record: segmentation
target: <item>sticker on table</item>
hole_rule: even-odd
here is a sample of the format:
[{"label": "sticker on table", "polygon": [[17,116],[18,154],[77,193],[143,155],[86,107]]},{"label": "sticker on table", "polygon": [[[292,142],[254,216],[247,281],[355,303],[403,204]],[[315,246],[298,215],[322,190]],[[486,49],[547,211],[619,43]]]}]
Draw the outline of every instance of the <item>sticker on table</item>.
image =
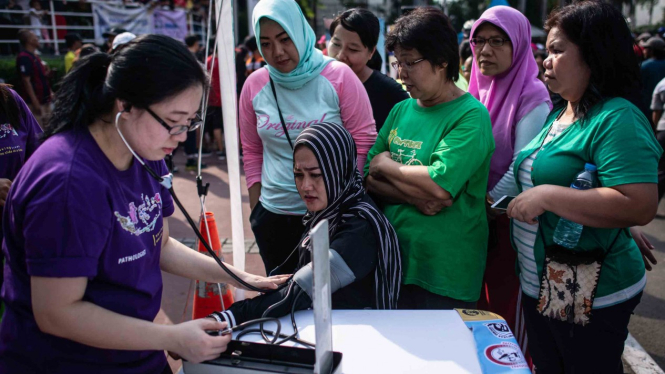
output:
[{"label": "sticker on table", "polygon": [[493,363],[500,366],[512,369],[523,369],[528,367],[520,349],[518,345],[510,342],[502,342],[504,343],[488,346],[485,350],[485,355],[488,360]]},{"label": "sticker on table", "polygon": [[496,322],[492,323],[487,323],[483,324],[493,335],[501,339],[510,339],[514,337],[513,333],[511,332],[509,327],[506,323],[502,322]]}]

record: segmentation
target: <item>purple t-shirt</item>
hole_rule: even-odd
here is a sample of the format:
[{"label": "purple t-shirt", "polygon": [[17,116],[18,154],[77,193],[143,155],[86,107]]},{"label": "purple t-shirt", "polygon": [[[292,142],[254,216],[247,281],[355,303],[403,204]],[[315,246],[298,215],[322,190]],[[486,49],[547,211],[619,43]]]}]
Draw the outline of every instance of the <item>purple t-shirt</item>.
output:
[{"label": "purple t-shirt", "polygon": [[34,152],[39,144],[39,140],[42,130],[32,114],[23,100],[14,90],[9,89],[15,100],[19,110],[19,115],[20,127],[16,129],[10,124],[4,112],[0,112],[0,178],[4,178],[14,180],[19,171],[26,161]]},{"label": "purple t-shirt", "polygon": [[[8,179],[13,181],[21,168],[37,148],[42,130],[25,103],[19,95],[14,91],[10,89],[18,107],[19,111],[19,128],[15,129],[9,122],[4,112],[0,112],[0,178]],[[3,207],[0,206],[0,224],[2,221],[2,215]],[[0,230],[0,244],[2,241],[2,230]]]},{"label": "purple t-shirt", "polygon": [[[118,171],[103,153],[89,132],[85,130],[58,134],[45,141],[19,172],[9,196],[3,218],[3,226],[6,236],[3,248],[6,259],[4,282],[1,295],[8,308],[0,326],[0,373],[161,373],[166,364],[164,351],[131,351],[99,349],[41,332],[36,324],[31,307],[30,276],[53,277],[88,277],[88,283],[83,299],[114,312],[148,321],[154,320],[160,308],[162,289],[162,281],[159,260],[163,231],[163,218],[171,215],[174,210],[171,195],[135,161],[128,170]],[[148,165],[161,175],[167,174],[166,163],[147,161]]]}]

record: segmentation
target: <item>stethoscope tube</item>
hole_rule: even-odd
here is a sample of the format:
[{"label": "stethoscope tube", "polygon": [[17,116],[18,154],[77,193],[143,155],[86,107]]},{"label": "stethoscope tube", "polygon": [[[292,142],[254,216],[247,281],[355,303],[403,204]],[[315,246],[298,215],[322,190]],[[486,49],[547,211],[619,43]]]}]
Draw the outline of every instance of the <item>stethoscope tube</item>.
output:
[{"label": "stethoscope tube", "polygon": [[[180,202],[172,186],[168,189],[174,201],[183,214],[200,241],[219,266],[235,280],[244,287],[249,290],[264,293],[274,292],[284,287],[288,284],[288,280],[277,288],[276,290],[267,290],[255,287],[244,281],[229,269],[215,253],[197,228],[195,223]],[[143,165],[147,168],[149,167]]]}]

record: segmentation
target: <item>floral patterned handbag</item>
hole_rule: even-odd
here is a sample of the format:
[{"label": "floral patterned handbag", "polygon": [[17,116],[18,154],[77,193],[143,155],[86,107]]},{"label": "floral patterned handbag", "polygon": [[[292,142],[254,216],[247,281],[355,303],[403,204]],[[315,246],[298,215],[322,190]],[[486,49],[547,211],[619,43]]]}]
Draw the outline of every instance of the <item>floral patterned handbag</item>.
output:
[{"label": "floral patterned handbag", "polygon": [[556,244],[548,245],[540,225],[538,231],[545,247],[545,262],[542,276],[537,309],[543,316],[562,321],[578,324],[583,326],[590,322],[591,313],[600,273],[605,256],[614,245],[623,229],[619,229],[617,234],[607,251],[600,248],[590,251],[574,251]]}]

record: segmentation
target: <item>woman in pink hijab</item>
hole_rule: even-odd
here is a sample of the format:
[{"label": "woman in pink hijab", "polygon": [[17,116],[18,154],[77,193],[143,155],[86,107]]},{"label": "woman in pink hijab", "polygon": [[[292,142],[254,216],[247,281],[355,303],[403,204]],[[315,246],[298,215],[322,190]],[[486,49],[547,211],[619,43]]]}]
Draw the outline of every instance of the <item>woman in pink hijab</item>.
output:
[{"label": "woman in pink hijab", "polygon": [[[496,6],[485,11],[472,28],[470,41],[474,57],[468,91],[486,106],[490,114],[496,148],[491,161],[487,199],[489,204],[505,196],[516,196],[518,192],[512,169],[513,162],[520,150],[539,133],[552,107],[549,94],[545,86],[538,78],[538,69],[531,47],[531,27],[526,17],[515,9],[504,6]],[[509,219],[504,215],[497,215],[490,223],[490,237],[484,282],[478,308],[492,311],[505,318],[525,352],[526,350],[526,335],[520,309],[520,284],[515,272],[516,254],[510,240]]]}]

